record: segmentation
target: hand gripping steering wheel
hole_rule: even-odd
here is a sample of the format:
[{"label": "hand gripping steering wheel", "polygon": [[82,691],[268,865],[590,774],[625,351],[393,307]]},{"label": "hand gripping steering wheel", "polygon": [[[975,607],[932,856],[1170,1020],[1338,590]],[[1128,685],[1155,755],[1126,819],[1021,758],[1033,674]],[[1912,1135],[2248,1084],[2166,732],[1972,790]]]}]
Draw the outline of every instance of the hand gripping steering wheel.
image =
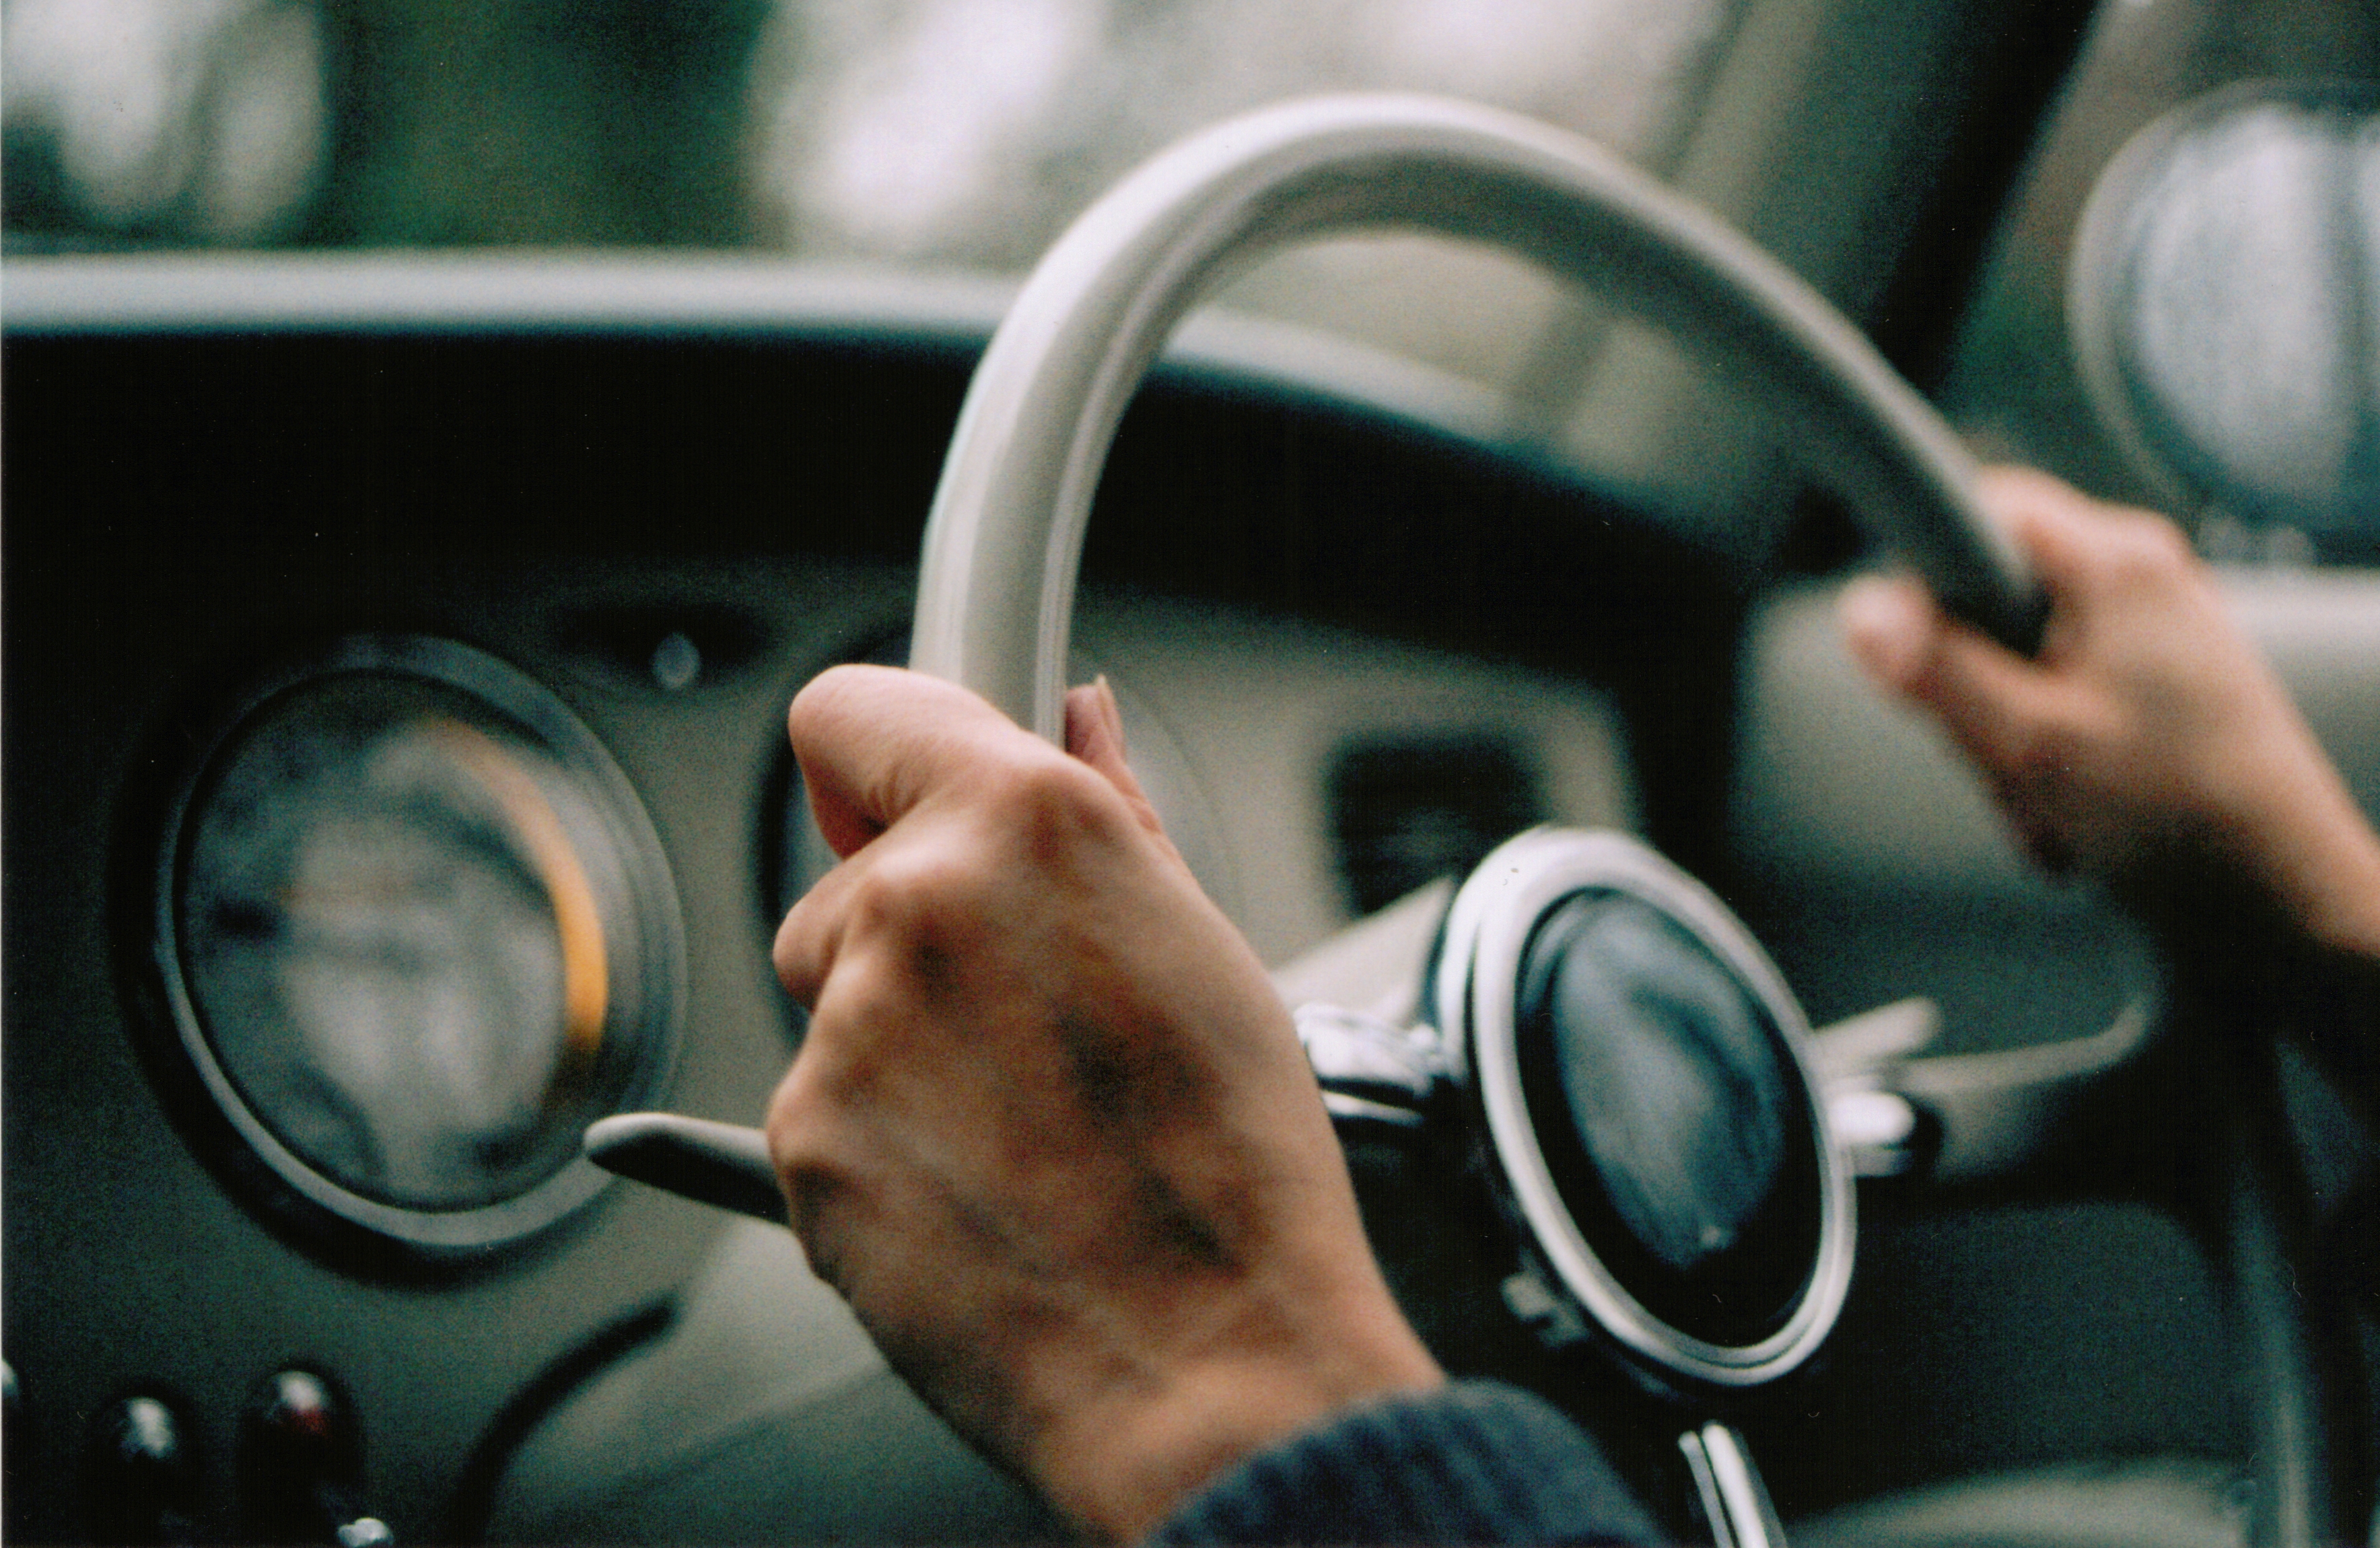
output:
[{"label": "hand gripping steering wheel", "polygon": [[[1814,429],[1825,468],[1955,611],[2021,650],[2035,647],[2047,608],[2017,553],[1972,503],[1973,466],[1947,427],[1815,292],[1735,234],[1585,140],[1475,104],[1399,96],[1354,96],[1292,103],[1217,126],[1150,161],[1083,215],[1045,257],[1008,313],[972,380],[927,528],[910,666],[968,686],[1039,735],[1063,743],[1063,674],[1080,555],[1094,494],[1120,418],[1148,368],[1189,307],[1232,271],[1289,242],[1354,227],[1417,226],[1512,248],[1658,325]],[[1572,1266],[1554,1279],[1610,1308],[1636,1348],[1661,1346],[1670,1373],[1726,1385],[1766,1379],[1799,1361],[1831,1325],[1849,1271],[1849,1194],[1788,1033],[1773,1031],[1765,1061],[1783,1077],[1769,1082],[1811,1152],[1809,1266],[1788,1267],[1783,1282],[1803,1285],[1752,1337],[1699,1339],[1650,1315],[1611,1278],[1563,1206],[1512,1083],[1489,1078],[1510,1034],[1481,1044],[1473,1027],[1455,1043],[1488,1049],[1473,1069],[1507,1180],[1530,1179],[1503,1196],[1539,1226],[1529,1233],[1539,1255]],[[1764,1543],[1781,1534],[1733,1432],[1710,1424],[1680,1437],[1707,1514],[1723,1540]],[[1553,887],[1542,902],[1614,877],[1551,834]],[[1800,1022],[1786,995],[1766,1023]],[[1534,926],[1516,919],[1515,951]]]}]

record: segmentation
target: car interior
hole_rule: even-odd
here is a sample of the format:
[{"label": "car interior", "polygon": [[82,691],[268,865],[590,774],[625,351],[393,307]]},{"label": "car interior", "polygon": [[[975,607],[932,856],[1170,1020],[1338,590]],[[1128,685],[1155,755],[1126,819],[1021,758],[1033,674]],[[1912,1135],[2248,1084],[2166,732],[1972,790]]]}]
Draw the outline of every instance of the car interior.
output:
[{"label": "car interior", "polygon": [[[2025,637],[2028,584],[1972,511],[1972,460],[2024,462],[2180,521],[2369,816],[2380,792],[2380,14],[2307,0],[750,0],[450,8],[393,0],[6,0],[0,434],[5,1530],[10,1542],[1012,1542],[1067,1531],[908,1392],[758,1192],[620,1179],[581,1153],[589,1124],[642,1111],[757,1125],[804,1032],[768,960],[783,915],[832,865],[784,739],[792,695],[837,662],[914,663],[974,684],[1109,679],[1168,834],[1294,1004],[1391,1288],[1444,1364],[1543,1392],[1597,1435],[1683,1542],[2380,1545],[2380,1134],[2355,1066],[2249,994],[2210,1002],[2104,893],[2029,866],[1965,763],[1852,665],[1834,617],[1850,576],[1912,564],[2004,637]],[[1260,214],[1150,258],[1155,281],[1097,325],[1088,259],[1171,165],[1186,211],[1235,176]],[[1654,1044],[1742,1070],[1725,1165],[1666,1085],[1627,1086],[1628,1036],[1564,1019],[1599,987]],[[1662,1189],[1741,1217],[1667,1258]],[[1036,514],[965,524],[968,500],[1008,477]],[[1274,125],[1300,178],[1250,151]]]}]

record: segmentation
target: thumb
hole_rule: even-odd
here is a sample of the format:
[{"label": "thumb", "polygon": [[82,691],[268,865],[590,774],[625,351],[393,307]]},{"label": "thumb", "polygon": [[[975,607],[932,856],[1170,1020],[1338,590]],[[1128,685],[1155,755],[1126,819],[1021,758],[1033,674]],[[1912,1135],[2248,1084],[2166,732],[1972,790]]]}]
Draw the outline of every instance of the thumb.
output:
[{"label": "thumb", "polygon": [[1856,579],[1841,592],[1838,603],[1838,620],[1843,641],[1852,658],[1878,686],[1906,696],[1925,671],[1934,635],[1942,627],[1939,615],[1923,587],[1908,576],[1866,575]]},{"label": "thumb", "polygon": [[1162,839],[1162,823],[1126,760],[1124,733],[1119,705],[1103,673],[1091,683],[1070,688],[1065,700],[1065,737],[1067,752],[1100,773],[1123,795],[1142,827]]}]

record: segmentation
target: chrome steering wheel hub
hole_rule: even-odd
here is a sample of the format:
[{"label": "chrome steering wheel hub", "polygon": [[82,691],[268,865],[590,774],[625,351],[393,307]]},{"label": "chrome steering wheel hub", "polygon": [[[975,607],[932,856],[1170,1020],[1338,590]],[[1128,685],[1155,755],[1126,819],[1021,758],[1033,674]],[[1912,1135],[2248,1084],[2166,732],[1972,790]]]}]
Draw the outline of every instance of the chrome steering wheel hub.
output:
[{"label": "chrome steering wheel hub", "polygon": [[[1539,828],[1490,854],[1456,895],[1432,975],[1429,1003],[1466,1094],[1488,1181],[1556,1300],[1661,1378],[1733,1388],[1763,1384],[1801,1365],[1832,1330],[1848,1287],[1852,1256],[1853,1199],[1805,1053],[1807,1022],[1785,983],[1746,930],[1706,888],[1626,834]],[[1557,1329],[1574,1321],[1541,1305],[1537,1321]]]}]

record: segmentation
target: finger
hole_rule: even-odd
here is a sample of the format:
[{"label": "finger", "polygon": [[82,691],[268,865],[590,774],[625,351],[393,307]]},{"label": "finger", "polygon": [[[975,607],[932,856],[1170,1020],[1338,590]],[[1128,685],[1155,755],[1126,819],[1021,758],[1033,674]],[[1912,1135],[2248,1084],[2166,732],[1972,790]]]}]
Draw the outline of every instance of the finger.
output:
[{"label": "finger", "polygon": [[1985,637],[1954,623],[1935,635],[1907,689],[1908,696],[1931,710],[1956,742],[1988,770],[2001,778],[2022,781],[2035,779],[2057,756],[2059,731],[2076,719],[2075,689]]},{"label": "finger", "polygon": [[1838,600],[1838,622],[1849,654],[1875,683],[1893,693],[1906,695],[1934,647],[1933,637],[1942,627],[1941,616],[1922,585],[1906,575],[1865,575],[1852,581]]},{"label": "finger", "polygon": [[814,1010],[820,992],[833,966],[849,913],[847,899],[856,879],[856,862],[847,862],[832,869],[811,887],[782,920],[771,947],[771,963],[786,993],[807,1010]]},{"label": "finger", "polygon": [[1904,577],[1864,577],[1845,589],[1838,606],[1845,644],[1855,659],[1878,684],[1925,709],[1995,782],[2005,788],[2025,785],[2038,776],[2042,759],[2055,754],[2057,730],[2075,715],[2074,690],[2046,671],[1943,614],[1915,581]]},{"label": "finger", "polygon": [[1977,768],[2018,843],[2051,877],[2070,874],[2077,864],[2072,829],[2072,760],[2085,707],[2085,692],[1961,625],[1950,623],[1930,637],[1905,688],[1906,697],[1928,711]]},{"label": "finger", "polygon": [[1123,795],[1137,822],[1154,835],[1163,836],[1162,823],[1126,759],[1124,732],[1119,703],[1103,673],[1089,684],[1077,685],[1067,692],[1065,706],[1067,751],[1099,772]]},{"label": "finger", "polygon": [[2058,613],[2070,613],[2076,598],[2095,591],[2106,539],[2107,507],[2049,475],[2032,468],[2003,466],[1983,469],[1976,485],[1979,502],[2002,526],[2031,563]]},{"label": "finger", "polygon": [[2035,467],[2013,464],[1994,464],[1978,468],[1975,490],[1979,501],[1997,519],[2007,519],[2008,512],[2016,506],[2069,503],[2101,504],[2055,476]]},{"label": "finger", "polygon": [[788,732],[820,829],[838,855],[846,858],[934,793],[1004,757],[1028,756],[1044,745],[968,690],[927,675],[879,665],[833,667],[797,694],[788,713]]},{"label": "finger", "polygon": [[2130,570],[2185,567],[2190,547],[2178,527],[2152,511],[2096,500],[2036,469],[1986,468],[1978,483],[1979,499],[2010,530],[2054,596],[2066,600],[2102,593],[2111,577]]}]

